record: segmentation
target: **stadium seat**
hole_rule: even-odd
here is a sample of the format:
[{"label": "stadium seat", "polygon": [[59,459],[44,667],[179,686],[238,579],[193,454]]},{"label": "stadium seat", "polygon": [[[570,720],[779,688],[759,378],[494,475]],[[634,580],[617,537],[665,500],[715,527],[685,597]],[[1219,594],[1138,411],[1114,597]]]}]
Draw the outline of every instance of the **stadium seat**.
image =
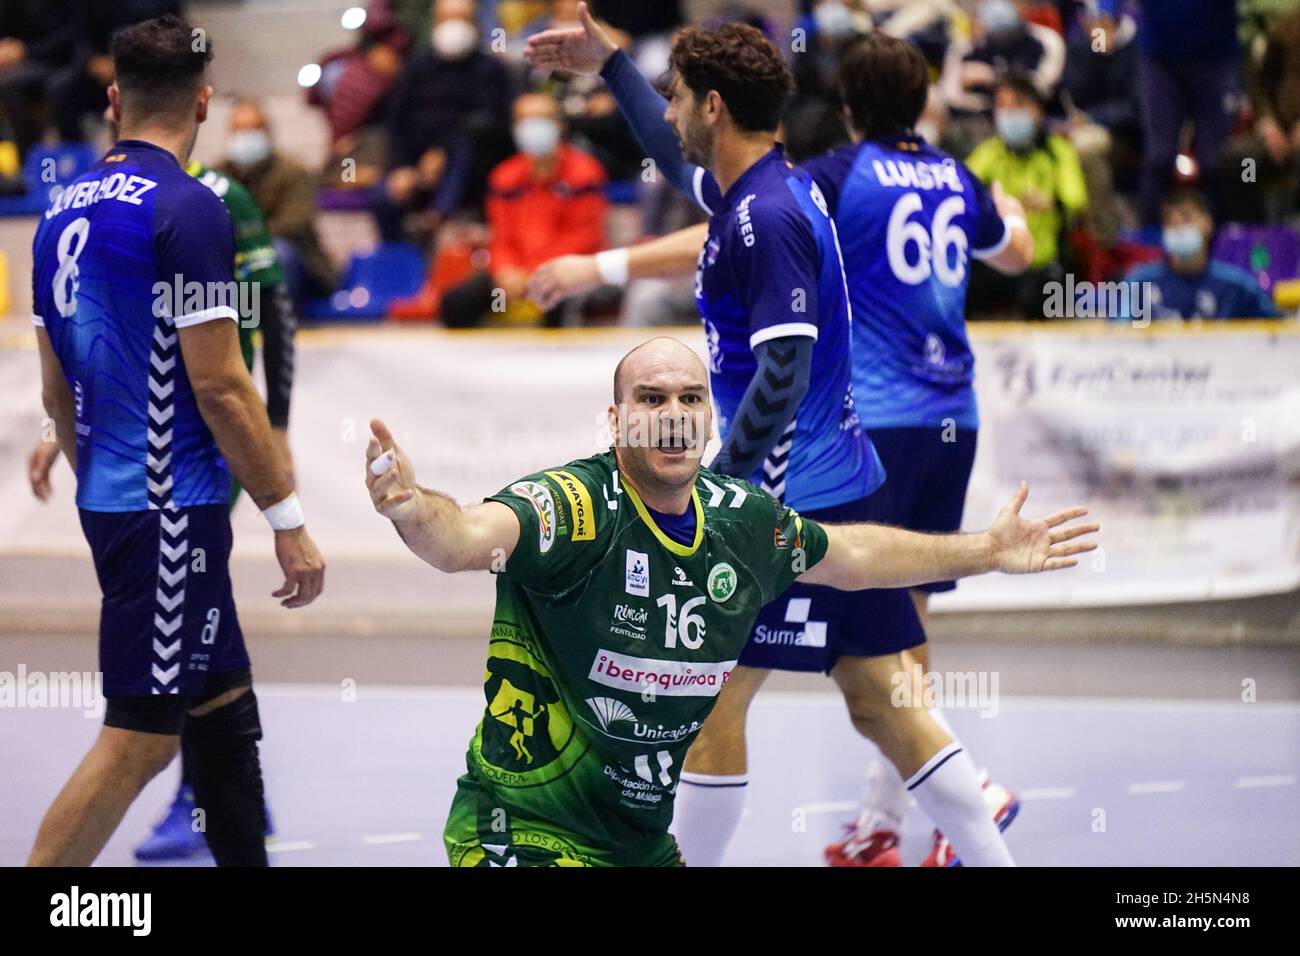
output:
[{"label": "stadium seat", "polygon": [[1262,289],[1271,295],[1277,282],[1300,277],[1300,233],[1293,229],[1282,226],[1227,224],[1220,229],[1213,248],[1212,258],[1241,268],[1255,276]]},{"label": "stadium seat", "polygon": [[390,303],[397,299],[411,296],[420,290],[425,274],[425,264],[419,249],[407,243],[382,243],[368,254],[352,256],[341,287],[330,296],[307,304],[303,310],[303,318],[320,321],[345,321],[378,320],[387,316]]},{"label": "stadium seat", "polygon": [[[23,178],[29,188],[26,196],[0,197],[0,216],[32,215],[43,211],[53,199],[53,193],[84,173],[97,161],[98,155],[91,146],[83,144],[62,144],[54,146],[35,146],[30,149],[23,163]],[[48,175],[43,175],[47,169],[53,174],[53,182],[49,181]]]}]

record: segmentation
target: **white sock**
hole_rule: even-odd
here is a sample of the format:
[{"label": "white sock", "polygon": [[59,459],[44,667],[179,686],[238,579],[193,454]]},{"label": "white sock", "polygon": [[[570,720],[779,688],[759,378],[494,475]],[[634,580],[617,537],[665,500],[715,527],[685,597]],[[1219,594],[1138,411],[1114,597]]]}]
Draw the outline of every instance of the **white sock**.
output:
[{"label": "white sock", "polygon": [[894,766],[878,750],[875,757],[868,765],[866,790],[861,811],[856,822],[856,835],[864,838],[877,831],[886,830],[898,833],[901,829],[909,798],[903,782]]},{"label": "white sock", "polygon": [[676,795],[673,821],[670,830],[676,838],[685,863],[694,867],[721,867],[724,854],[743,814],[747,788],[747,774],[731,775],[707,775],[683,771]]},{"label": "white sock", "polygon": [[988,812],[973,763],[957,742],[944,747],[928,760],[906,783],[907,789],[936,826],[951,843],[964,866],[1015,866],[1000,832]]}]

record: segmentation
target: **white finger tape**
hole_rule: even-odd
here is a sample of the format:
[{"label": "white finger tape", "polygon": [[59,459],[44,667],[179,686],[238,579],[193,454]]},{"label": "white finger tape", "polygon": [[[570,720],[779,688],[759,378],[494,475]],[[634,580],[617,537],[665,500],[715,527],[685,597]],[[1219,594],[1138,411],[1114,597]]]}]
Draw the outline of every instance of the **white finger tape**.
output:
[{"label": "white finger tape", "polygon": [[373,475],[380,476],[390,470],[394,463],[393,453],[390,450],[380,455],[371,463],[370,468]]}]

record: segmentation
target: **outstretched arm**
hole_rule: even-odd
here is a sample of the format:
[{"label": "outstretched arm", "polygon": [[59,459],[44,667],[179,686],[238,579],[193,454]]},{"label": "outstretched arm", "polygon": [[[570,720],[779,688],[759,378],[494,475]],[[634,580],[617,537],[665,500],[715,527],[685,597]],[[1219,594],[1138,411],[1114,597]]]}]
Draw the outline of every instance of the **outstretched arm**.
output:
[{"label": "outstretched arm", "polygon": [[490,501],[464,509],[446,495],[418,486],[410,460],[395,443],[386,425],[378,419],[371,421],[372,437],[366,449],[366,482],[376,511],[389,518],[410,550],[424,561],[444,572],[501,568],[517,545],[520,529],[519,520],[508,506]]},{"label": "outstretched arm", "polygon": [[524,54],[526,60],[536,68],[587,74],[599,73],[605,81],[646,154],[653,159],[661,173],[678,189],[696,201],[695,181],[699,168],[684,161],[674,129],[663,119],[667,103],[591,16],[584,2],[578,5],[580,27],[544,31],[529,38]]},{"label": "outstretched arm", "polygon": [[869,523],[824,526],[829,544],[824,559],[798,578],[802,583],[827,585],[845,590],[910,587],[928,582],[972,576],[994,571],[1016,574],[1058,570],[1078,565],[1076,555],[1097,549],[1096,540],[1073,541],[1100,530],[1097,523],[1072,523],[1088,513],[1085,507],[1070,508],[1043,519],[1026,520],[1019,513],[1028,495],[1028,485],[1023,481],[1013,499],[1002,509],[988,531],[972,534],[925,534]]},{"label": "outstretched arm", "polygon": [[568,255],[549,260],[538,267],[529,280],[528,294],[541,308],[549,310],[566,298],[583,293],[602,285],[622,286],[632,279],[674,277],[689,274],[695,268],[709,228],[705,222],[632,246],[608,250],[594,255]]}]

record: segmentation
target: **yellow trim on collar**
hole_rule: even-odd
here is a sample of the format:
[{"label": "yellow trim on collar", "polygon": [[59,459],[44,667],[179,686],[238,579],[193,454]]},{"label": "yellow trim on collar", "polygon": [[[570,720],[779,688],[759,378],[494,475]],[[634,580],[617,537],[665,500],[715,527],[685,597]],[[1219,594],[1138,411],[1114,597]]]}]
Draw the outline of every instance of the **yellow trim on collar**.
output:
[{"label": "yellow trim on collar", "polygon": [[639,496],[628,482],[624,480],[620,482],[624,491],[629,497],[642,521],[652,532],[661,545],[674,554],[685,557],[695,554],[702,542],[704,523],[703,507],[696,488],[692,487],[691,496],[696,516],[696,527],[694,541],[690,547],[681,544],[668,537],[656,524]]}]

